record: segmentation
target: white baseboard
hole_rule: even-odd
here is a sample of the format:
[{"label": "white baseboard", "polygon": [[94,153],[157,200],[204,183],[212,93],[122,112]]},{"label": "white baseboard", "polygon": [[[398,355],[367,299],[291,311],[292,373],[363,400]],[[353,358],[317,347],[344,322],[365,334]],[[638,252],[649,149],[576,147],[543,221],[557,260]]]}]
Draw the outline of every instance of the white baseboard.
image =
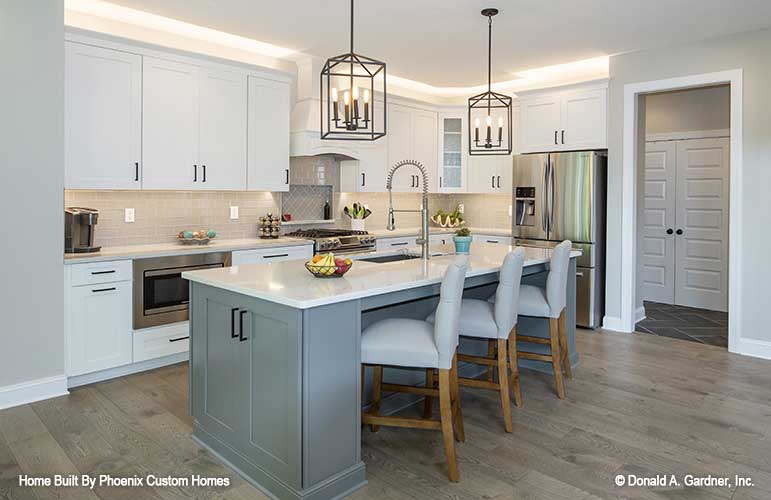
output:
[{"label": "white baseboard", "polygon": [[635,324],[645,319],[646,317],[645,310],[644,306],[639,306],[641,307],[638,307],[635,313]]},{"label": "white baseboard", "polygon": [[608,330],[620,332],[625,332],[625,329],[622,328],[622,322],[620,317],[616,316],[611,316],[605,315],[603,318],[602,328]]},{"label": "white baseboard", "polygon": [[57,376],[26,382],[4,387],[0,387],[0,409],[8,408],[68,394],[67,385],[67,379],[65,375]]},{"label": "white baseboard", "polygon": [[128,375],[161,367],[186,361],[190,358],[188,352],[182,352],[149,360],[100,371],[67,378],[67,387],[71,388],[103,381],[114,378]]},{"label": "white baseboard", "polygon": [[738,347],[736,352],[742,355],[771,360],[771,342],[751,339],[740,338],[737,341]]}]

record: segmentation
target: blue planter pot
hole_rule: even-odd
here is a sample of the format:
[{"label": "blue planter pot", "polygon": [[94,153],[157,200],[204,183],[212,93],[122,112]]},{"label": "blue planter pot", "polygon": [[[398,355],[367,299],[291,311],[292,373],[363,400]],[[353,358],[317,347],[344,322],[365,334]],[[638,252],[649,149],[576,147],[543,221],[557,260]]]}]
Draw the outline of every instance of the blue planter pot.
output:
[{"label": "blue planter pot", "polygon": [[470,254],[470,247],[473,237],[474,236],[454,236],[453,239],[455,244],[455,248],[456,254]]}]

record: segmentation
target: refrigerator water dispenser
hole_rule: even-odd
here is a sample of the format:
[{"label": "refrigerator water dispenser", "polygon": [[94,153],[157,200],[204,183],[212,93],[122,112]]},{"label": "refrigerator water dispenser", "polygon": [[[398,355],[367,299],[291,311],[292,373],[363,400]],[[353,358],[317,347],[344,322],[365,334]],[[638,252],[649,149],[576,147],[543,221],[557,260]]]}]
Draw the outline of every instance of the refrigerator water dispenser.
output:
[{"label": "refrigerator water dispenser", "polygon": [[518,226],[531,226],[535,225],[535,187],[517,187],[515,191],[515,224]]}]

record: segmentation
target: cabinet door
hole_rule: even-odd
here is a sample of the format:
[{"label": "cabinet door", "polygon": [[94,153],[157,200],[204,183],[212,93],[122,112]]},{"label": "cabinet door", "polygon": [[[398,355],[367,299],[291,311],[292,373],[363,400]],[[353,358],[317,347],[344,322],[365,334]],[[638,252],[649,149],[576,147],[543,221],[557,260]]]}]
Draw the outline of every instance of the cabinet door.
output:
[{"label": "cabinet door", "polygon": [[467,174],[467,192],[472,193],[493,193],[498,192],[497,186],[498,178],[500,174],[500,157],[496,156],[470,156],[468,160],[469,164]]},{"label": "cabinet door", "polygon": [[[360,159],[358,169],[356,183],[358,192],[386,192],[386,186],[387,174],[390,167],[388,146],[389,142],[387,135],[386,137],[367,144],[360,147]],[[383,113],[383,106],[381,102],[376,103],[378,113]],[[389,136],[392,125],[389,120]]]},{"label": "cabinet door", "polygon": [[141,79],[142,59],[139,55],[84,45],[78,43],[66,42],[65,77],[65,189],[139,189],[141,185],[141,112],[142,84]]},{"label": "cabinet door", "polygon": [[128,281],[70,288],[69,327],[69,376],[75,376],[132,363],[132,283]]},{"label": "cabinet door", "polygon": [[498,160],[496,178],[496,193],[503,194],[511,194],[513,191],[513,156],[499,156]]},{"label": "cabinet door", "polygon": [[[388,170],[399,161],[413,159],[413,120],[411,108],[392,104],[389,106],[388,125]],[[393,178],[393,192],[417,192],[416,183],[417,169],[410,167],[401,167]]]},{"label": "cabinet door", "polygon": [[563,95],[562,108],[562,126],[559,139],[561,149],[568,150],[595,149],[602,149],[607,147],[607,120],[606,116],[607,98],[606,89],[594,89],[596,90],[570,92]]},{"label": "cabinet door", "polygon": [[439,140],[438,155],[439,167],[437,171],[439,179],[438,192],[463,192],[466,188],[467,139],[466,126],[466,119],[457,114],[450,116],[439,116]]},{"label": "cabinet door", "polygon": [[[430,192],[436,192],[438,185],[438,180],[436,175],[437,169],[437,113],[429,111],[419,110],[413,111],[413,159],[421,163],[426,170],[428,178],[429,184],[428,188]],[[417,184],[417,191],[422,192],[422,177]],[[414,169],[419,176],[419,171]]]},{"label": "cabinet door", "polygon": [[288,84],[249,76],[248,105],[249,114],[248,133],[248,190],[267,191],[289,191],[290,105],[290,90]]},{"label": "cabinet door", "polygon": [[552,151],[561,149],[559,142],[559,132],[561,128],[561,100],[560,93],[548,96],[522,100],[521,107],[520,148],[522,153]]},{"label": "cabinet door", "polygon": [[199,126],[199,70],[194,66],[154,58],[144,57],[143,65],[143,189],[195,189],[202,180],[203,173],[198,160]]},{"label": "cabinet door", "polygon": [[247,168],[247,79],[244,74],[200,68],[200,128],[199,159],[201,170],[201,178],[196,187],[200,189],[213,190],[246,190]]}]

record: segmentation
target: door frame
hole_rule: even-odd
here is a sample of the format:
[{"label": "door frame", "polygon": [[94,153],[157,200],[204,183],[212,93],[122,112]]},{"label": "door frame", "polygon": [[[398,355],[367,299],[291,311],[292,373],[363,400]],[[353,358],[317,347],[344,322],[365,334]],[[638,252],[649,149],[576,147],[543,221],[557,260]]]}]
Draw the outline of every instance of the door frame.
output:
[{"label": "door frame", "polygon": [[621,316],[618,328],[609,328],[625,332],[634,332],[636,322],[637,286],[637,167],[639,152],[638,107],[641,95],[654,92],[686,89],[721,84],[730,84],[730,114],[729,219],[728,306],[729,312],[728,339],[728,351],[752,355],[752,347],[741,342],[741,290],[742,218],[741,203],[742,197],[743,145],[742,114],[743,88],[743,70],[739,68],[725,71],[628,84],[624,85],[623,152],[622,167],[622,197]]}]

